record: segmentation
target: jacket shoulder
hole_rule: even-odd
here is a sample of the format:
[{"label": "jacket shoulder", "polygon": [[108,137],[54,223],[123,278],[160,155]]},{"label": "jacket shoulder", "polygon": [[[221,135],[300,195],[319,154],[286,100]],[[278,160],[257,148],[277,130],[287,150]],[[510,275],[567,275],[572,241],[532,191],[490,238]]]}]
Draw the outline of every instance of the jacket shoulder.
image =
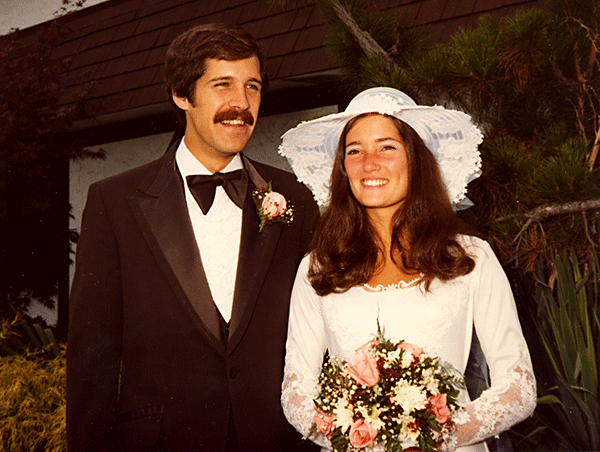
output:
[{"label": "jacket shoulder", "polygon": [[248,159],[256,169],[260,175],[264,178],[266,182],[273,181],[273,189],[276,190],[278,186],[310,193],[308,189],[305,185],[298,181],[296,175],[288,171],[263,163],[250,159]]},{"label": "jacket shoulder", "polygon": [[137,189],[148,177],[152,177],[156,175],[164,162],[165,156],[163,155],[157,159],[139,166],[105,178],[91,184],[90,188],[96,188],[102,191],[109,190],[118,190]]}]

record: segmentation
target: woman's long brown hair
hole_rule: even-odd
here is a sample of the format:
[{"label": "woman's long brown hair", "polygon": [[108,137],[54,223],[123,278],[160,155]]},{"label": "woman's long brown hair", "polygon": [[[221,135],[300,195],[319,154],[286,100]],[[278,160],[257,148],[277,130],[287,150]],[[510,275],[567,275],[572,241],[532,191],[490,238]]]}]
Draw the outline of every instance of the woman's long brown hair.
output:
[{"label": "woman's long brown hair", "polygon": [[[405,270],[424,274],[424,286],[427,291],[434,278],[446,281],[469,273],[474,269],[475,262],[457,240],[458,235],[471,233],[455,214],[450,203],[437,163],[434,156],[414,129],[395,117],[384,115],[395,124],[406,149],[409,172],[407,196],[393,216],[392,238],[390,256],[395,263],[399,255]],[[316,293],[321,296],[333,293],[342,293],[353,287],[366,283],[375,272],[379,256],[382,251],[381,241],[369,220],[366,208],[357,201],[351,191],[344,163],[345,153],[345,138],[356,122],[363,117],[378,113],[367,113],[353,118],[345,125],[340,138],[332,172],[330,188],[331,192],[330,203],[321,217],[314,239],[308,278]]]}]

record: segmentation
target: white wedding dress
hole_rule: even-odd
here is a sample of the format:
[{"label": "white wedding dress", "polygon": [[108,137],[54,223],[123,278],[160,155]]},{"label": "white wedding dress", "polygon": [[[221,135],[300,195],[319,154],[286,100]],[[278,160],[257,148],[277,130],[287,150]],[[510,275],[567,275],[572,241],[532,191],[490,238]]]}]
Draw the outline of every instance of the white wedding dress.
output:
[{"label": "white wedding dress", "polygon": [[[459,400],[463,408],[453,416],[456,427],[455,441],[459,451],[487,451],[484,439],[498,434],[524,419],[533,412],[536,402],[536,387],[529,354],[520,326],[512,292],[504,272],[488,243],[476,238],[464,237],[462,241],[476,261],[475,269],[469,274],[444,283],[434,279],[428,293],[418,284],[400,284],[396,286],[372,288],[355,287],[342,294],[334,294],[318,297],[306,279],[309,257],[305,257],[299,268],[292,294],[282,399],[284,413],[291,424],[304,436],[309,434],[315,412],[312,400],[317,392],[317,381],[325,351],[349,361],[357,348],[376,336],[378,319],[387,339],[394,341],[404,340],[422,347],[426,353],[438,355],[443,361],[451,363],[459,372],[464,373],[469,354],[474,325],[489,367],[491,387],[472,403],[466,391],[462,391]],[[330,450],[330,443],[322,433],[310,438],[326,450]]]}]

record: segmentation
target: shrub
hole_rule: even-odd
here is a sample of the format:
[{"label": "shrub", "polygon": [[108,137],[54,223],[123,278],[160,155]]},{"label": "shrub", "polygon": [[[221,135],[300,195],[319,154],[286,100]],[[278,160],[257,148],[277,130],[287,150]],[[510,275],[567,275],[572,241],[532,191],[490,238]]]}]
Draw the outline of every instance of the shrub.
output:
[{"label": "shrub", "polygon": [[24,355],[13,355],[0,358],[0,450],[31,452],[59,452],[66,451],[65,400],[66,387],[65,358],[65,348],[63,345],[57,358],[47,359],[34,352]]}]

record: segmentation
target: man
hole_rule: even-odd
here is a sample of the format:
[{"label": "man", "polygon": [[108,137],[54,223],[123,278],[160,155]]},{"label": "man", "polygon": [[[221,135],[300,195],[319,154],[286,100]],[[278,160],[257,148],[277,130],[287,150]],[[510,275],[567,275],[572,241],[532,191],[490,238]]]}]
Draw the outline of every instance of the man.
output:
[{"label": "man", "polygon": [[[156,161],[91,185],[77,249],[76,271],[72,288],[67,364],[67,435],[70,450],[135,451],[292,451],[302,440],[285,421],[280,402],[289,298],[298,263],[306,251],[318,210],[310,193],[292,174],[250,160],[241,154],[254,129],[265,82],[263,57],[254,39],[240,28],[223,25],[203,25],[187,31],[171,44],[166,58],[166,89],[186,119],[185,136]],[[259,214],[252,195],[255,188],[268,193],[269,185],[287,199],[271,217]],[[293,204],[294,214],[276,216]],[[206,175],[218,173],[214,181]]]}]

